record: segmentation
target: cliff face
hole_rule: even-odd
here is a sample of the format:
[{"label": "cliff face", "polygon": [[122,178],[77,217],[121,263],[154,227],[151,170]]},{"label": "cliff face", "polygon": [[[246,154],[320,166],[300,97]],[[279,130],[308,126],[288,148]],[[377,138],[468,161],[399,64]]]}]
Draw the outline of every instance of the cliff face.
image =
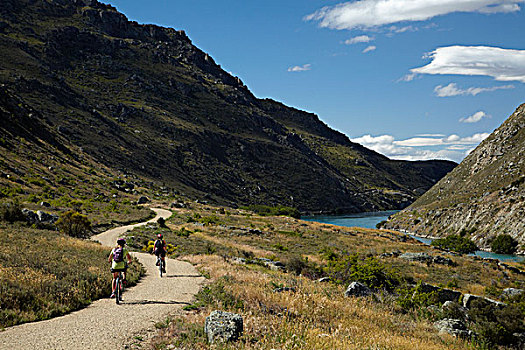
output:
[{"label": "cliff face", "polygon": [[[231,205],[256,203],[291,205],[305,211],[328,210],[363,211],[405,207],[455,166],[451,161],[401,162],[391,160],[352,142],[345,136],[331,129],[312,114],[287,107],[275,101],[256,99],[240,79],[221,69],[210,56],[195,47],[183,31],[132,22],[114,8],[92,0],[3,0],[0,10],[0,84],[4,107],[0,133],[4,141],[0,145],[4,158],[18,163],[21,172],[31,171],[46,177],[46,168],[32,169],[27,165],[31,158],[27,151],[19,152],[22,148],[49,155],[50,149],[70,153],[74,159],[86,158],[111,169],[145,178],[193,197]],[[35,143],[41,133],[46,146],[44,151]],[[1,170],[9,175],[10,171],[3,161]],[[16,104],[24,107],[17,112]]]},{"label": "cliff face", "polygon": [[457,167],[409,207],[396,215],[388,222],[387,227],[404,229],[420,234],[434,236],[445,236],[451,233],[468,232],[474,240],[486,247],[489,240],[499,234],[510,234],[522,244],[525,244],[525,103],[484,141]]}]

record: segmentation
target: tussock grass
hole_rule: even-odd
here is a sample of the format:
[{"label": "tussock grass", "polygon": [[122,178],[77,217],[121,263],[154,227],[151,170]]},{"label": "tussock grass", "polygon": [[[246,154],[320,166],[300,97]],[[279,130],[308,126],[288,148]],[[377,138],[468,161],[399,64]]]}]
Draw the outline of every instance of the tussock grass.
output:
[{"label": "tussock grass", "polygon": [[[206,306],[185,316],[184,321],[172,322],[152,343],[153,348],[162,349],[168,344],[172,344],[181,349],[209,349],[204,333],[196,331],[204,324],[205,318],[211,311],[218,308],[240,313],[244,319],[244,335],[238,343],[223,346],[218,348],[231,349],[410,349],[468,349],[469,345],[458,339],[438,336],[430,324],[423,321],[414,321],[410,316],[397,313],[390,303],[379,303],[370,299],[345,298],[343,287],[330,284],[321,284],[302,277],[294,277],[283,273],[233,265],[218,256],[202,255],[187,258],[193,263],[209,272],[213,282],[209,288],[213,290],[220,283],[228,293],[208,293],[216,298],[209,298]],[[296,292],[277,293],[273,291],[275,284],[295,287]],[[223,301],[233,299],[242,301],[242,308],[234,307]]]},{"label": "tussock grass", "polygon": [[[109,295],[111,291],[111,277],[107,260],[110,250],[96,243],[72,238],[54,231],[33,229],[20,225],[11,225],[0,223],[0,328],[27,322],[42,320],[61,315],[86,306],[94,300]],[[142,272],[142,268],[135,262],[128,271],[128,280],[135,283]]]}]

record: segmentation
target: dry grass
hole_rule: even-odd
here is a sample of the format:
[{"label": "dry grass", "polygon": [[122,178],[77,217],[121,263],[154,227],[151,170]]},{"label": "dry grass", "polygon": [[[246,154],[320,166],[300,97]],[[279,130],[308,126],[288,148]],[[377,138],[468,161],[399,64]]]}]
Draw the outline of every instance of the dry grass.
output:
[{"label": "dry grass", "polygon": [[[11,225],[0,223],[0,328],[26,322],[41,320],[60,315],[86,306],[94,300],[109,295],[111,280],[107,258],[110,249],[90,241],[76,239],[65,236],[55,231],[33,229],[19,224]],[[129,282],[138,280],[142,268],[136,264],[132,264],[128,276]]]},{"label": "dry grass", "polygon": [[[231,310],[240,312],[244,320],[244,335],[238,343],[223,346],[227,349],[401,349],[469,349],[469,344],[457,339],[438,336],[432,326],[424,321],[414,321],[410,316],[397,313],[389,303],[383,303],[367,299],[345,298],[343,287],[329,284],[321,284],[302,277],[293,277],[287,274],[254,268],[233,265],[218,256],[193,256],[187,258],[193,263],[209,272],[213,281],[227,280],[226,290],[239,300],[243,301],[244,306],[243,310]],[[191,312],[186,315],[183,322],[175,322],[151,343],[153,348],[163,348],[168,344],[173,344],[182,349],[209,349],[202,332],[192,339],[187,336],[192,329],[202,327],[206,317],[214,308],[209,306],[196,312]],[[273,291],[275,285],[282,285],[294,287],[296,291],[279,293]],[[216,307],[221,305],[218,299]]]}]

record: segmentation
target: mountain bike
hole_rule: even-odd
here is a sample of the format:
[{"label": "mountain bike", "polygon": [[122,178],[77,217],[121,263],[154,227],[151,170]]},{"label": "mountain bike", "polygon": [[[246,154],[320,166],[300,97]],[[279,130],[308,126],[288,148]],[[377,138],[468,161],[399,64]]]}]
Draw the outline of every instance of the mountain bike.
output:
[{"label": "mountain bike", "polygon": [[115,298],[117,306],[122,300],[123,284],[123,276],[122,271],[119,271],[118,276],[115,282],[116,286],[115,287]]},{"label": "mountain bike", "polygon": [[163,272],[165,269],[165,260],[164,262],[160,255],[158,255],[156,265],[158,265],[159,269],[160,277],[162,277],[163,273]]}]

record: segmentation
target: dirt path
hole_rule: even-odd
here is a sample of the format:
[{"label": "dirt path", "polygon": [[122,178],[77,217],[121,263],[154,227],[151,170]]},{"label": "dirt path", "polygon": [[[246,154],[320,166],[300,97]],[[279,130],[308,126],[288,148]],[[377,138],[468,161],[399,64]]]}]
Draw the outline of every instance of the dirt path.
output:
[{"label": "dirt path", "polygon": [[[154,329],[154,325],[190,302],[193,296],[197,293],[204,278],[200,276],[191,264],[171,259],[167,260],[167,274],[160,278],[157,272],[154,255],[142,253],[133,253],[145,267],[147,271],[146,275],[137,286],[125,290],[123,296],[123,302],[118,306],[113,299],[103,299],[96,301],[86,308],[61,317],[39,322],[25,324],[9,328],[4,331],[0,332],[0,349],[33,349],[37,350],[46,349],[120,349],[134,336]],[[134,227],[146,224],[142,223],[109,230],[92,238],[105,245],[113,246],[118,236],[124,232]],[[157,217],[149,222],[155,221],[160,217],[168,218],[172,212],[161,209],[152,209],[157,213]]]}]

